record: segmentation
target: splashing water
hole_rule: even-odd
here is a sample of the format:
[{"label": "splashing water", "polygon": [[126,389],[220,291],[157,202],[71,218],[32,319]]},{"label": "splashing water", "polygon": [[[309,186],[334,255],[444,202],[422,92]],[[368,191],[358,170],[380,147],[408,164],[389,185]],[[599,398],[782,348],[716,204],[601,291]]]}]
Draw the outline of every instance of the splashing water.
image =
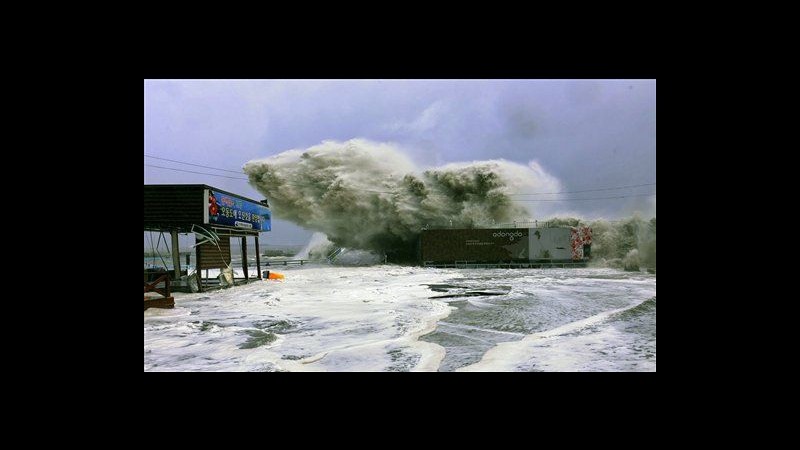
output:
[{"label": "splashing water", "polygon": [[452,163],[437,168],[419,169],[394,146],[358,139],[343,142],[327,141],[304,150],[290,150],[268,158],[249,162],[243,166],[251,184],[261,193],[269,198],[276,216],[312,230],[323,232],[336,246],[387,254],[392,262],[415,260],[417,238],[424,227],[451,227],[459,228],[482,227],[531,215],[528,210],[514,202],[509,194],[560,189],[560,183],[534,162],[526,166],[502,160],[479,161],[468,163]]},{"label": "splashing water", "polygon": [[316,232],[312,234],[312,235],[307,245],[294,256],[295,259],[302,259],[321,260],[331,253],[334,247],[334,244],[328,240],[327,236],[324,233]]}]

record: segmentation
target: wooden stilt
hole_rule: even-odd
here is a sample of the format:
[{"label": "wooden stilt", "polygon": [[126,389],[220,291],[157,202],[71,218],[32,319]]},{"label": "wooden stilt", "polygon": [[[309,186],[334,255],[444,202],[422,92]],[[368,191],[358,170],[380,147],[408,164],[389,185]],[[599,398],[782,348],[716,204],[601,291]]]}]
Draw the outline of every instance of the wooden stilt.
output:
[{"label": "wooden stilt", "polygon": [[241,239],[242,245],[241,243],[242,266],[244,273],[245,280],[247,281],[249,280],[249,276],[247,262],[247,245],[246,236],[242,236]]},{"label": "wooden stilt", "polygon": [[257,235],[256,234],[255,239],[256,258],[257,272],[257,277],[258,279],[262,279],[261,267],[260,262],[260,253],[259,240],[259,236]]},{"label": "wooden stilt", "polygon": [[[203,292],[202,278],[201,275],[201,247],[202,246],[198,245],[195,247],[196,251],[196,268],[195,272],[198,284],[198,292]],[[198,242],[197,236],[195,233],[195,242]]]}]

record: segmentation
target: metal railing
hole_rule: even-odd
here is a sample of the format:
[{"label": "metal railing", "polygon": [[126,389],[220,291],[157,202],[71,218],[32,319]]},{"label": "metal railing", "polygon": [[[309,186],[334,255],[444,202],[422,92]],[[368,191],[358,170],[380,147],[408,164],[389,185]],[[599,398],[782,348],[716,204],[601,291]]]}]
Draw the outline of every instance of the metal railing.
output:
[{"label": "metal railing", "polygon": [[312,261],[305,259],[299,259],[297,260],[278,260],[272,261],[262,262],[262,266],[277,266],[284,265],[282,266],[295,265],[303,265]]},{"label": "metal railing", "polygon": [[587,267],[589,261],[557,262],[509,262],[481,263],[465,261],[441,262],[426,261],[422,263],[424,267],[441,268],[478,269],[501,268],[574,268]]}]

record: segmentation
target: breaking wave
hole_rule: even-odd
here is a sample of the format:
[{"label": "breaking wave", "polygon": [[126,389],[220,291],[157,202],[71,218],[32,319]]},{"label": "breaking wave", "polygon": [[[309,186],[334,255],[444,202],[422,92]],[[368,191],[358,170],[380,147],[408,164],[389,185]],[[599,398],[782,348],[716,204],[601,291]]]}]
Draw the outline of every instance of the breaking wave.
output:
[{"label": "breaking wave", "polygon": [[391,145],[355,139],[344,142],[327,141],[304,150],[290,150],[265,159],[250,161],[243,168],[253,186],[269,199],[276,217],[291,221],[303,227],[324,233],[335,246],[368,251],[387,256],[394,262],[415,260],[417,237],[423,228],[451,226],[457,228],[486,227],[531,215],[526,208],[514,202],[508,194],[559,190],[559,181],[548,174],[535,162],[523,165],[503,160],[495,160],[448,164],[440,167],[424,169],[418,168],[400,151]]}]

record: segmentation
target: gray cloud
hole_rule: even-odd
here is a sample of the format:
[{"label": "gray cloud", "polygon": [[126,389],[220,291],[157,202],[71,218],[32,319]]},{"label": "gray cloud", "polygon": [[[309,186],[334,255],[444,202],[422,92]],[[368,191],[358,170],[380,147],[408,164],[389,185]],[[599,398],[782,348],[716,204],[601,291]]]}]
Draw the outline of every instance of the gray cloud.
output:
[{"label": "gray cloud", "polygon": [[[145,153],[233,170],[252,159],[267,157],[293,148],[307,148],[327,140],[344,141],[355,138],[398,144],[419,167],[435,167],[451,162],[496,159],[501,158],[525,165],[534,160],[559,180],[565,191],[655,182],[655,80],[149,80],[145,82]],[[646,196],[617,199],[549,204],[549,212],[569,211],[588,217],[617,218],[639,210],[645,217],[654,214],[655,202]],[[246,195],[260,195],[245,182],[145,167],[146,183],[201,182]],[[655,192],[647,187],[616,191],[557,196],[543,196],[538,198],[582,198]],[[271,237],[277,237],[281,228],[296,234],[301,230],[279,221]]]}]

